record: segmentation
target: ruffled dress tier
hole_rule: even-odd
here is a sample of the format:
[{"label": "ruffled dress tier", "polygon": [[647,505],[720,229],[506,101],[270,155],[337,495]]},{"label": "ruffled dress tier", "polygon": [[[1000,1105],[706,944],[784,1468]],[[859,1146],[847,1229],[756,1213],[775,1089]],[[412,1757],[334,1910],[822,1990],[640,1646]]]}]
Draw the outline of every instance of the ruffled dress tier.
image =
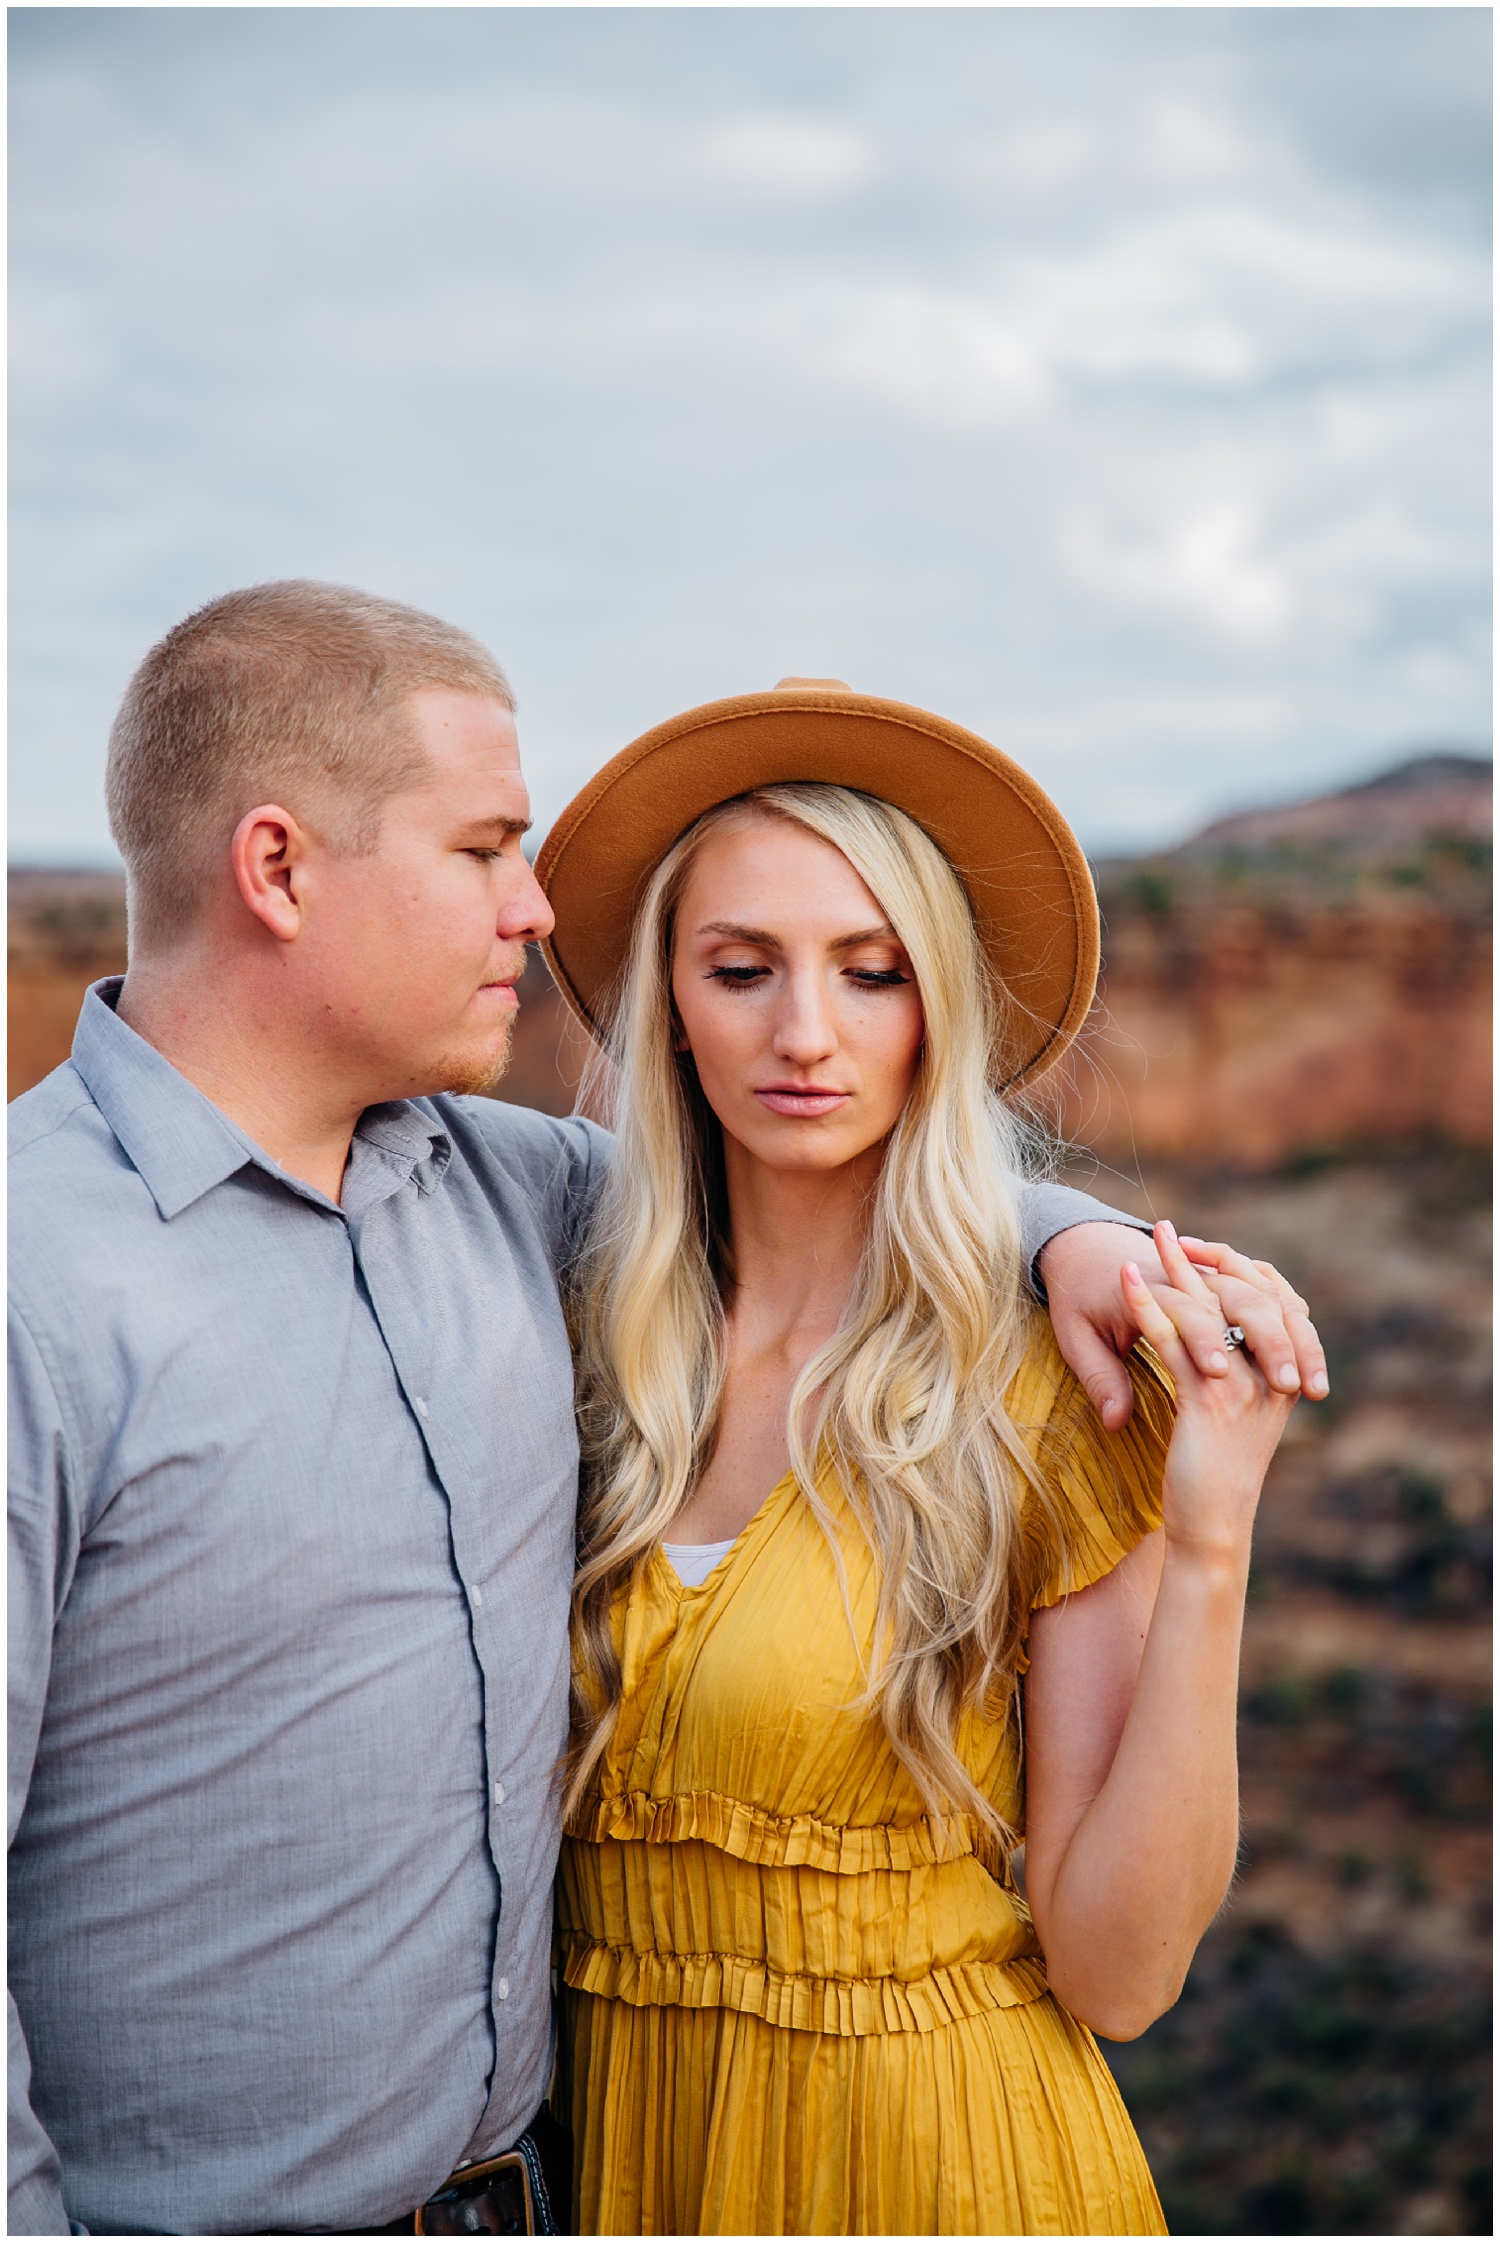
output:
[{"label": "ruffled dress tier", "polygon": [[[849,1603],[827,1538],[790,1478],[781,1481],[704,1584],[687,1589],[659,1550],[613,1613],[626,1690],[616,1735],[565,1835],[557,1892],[566,2078],[574,2129],[577,2232],[588,2234],[909,2234],[1122,2235],[1166,2232],[1144,2156],[1094,2038],[1053,1999],[1029,1914],[1006,1861],[976,1824],[936,1825],[878,1725],[858,1709],[878,1590],[871,1550],[831,1481],[823,1491],[838,1528]],[[1034,1509],[1023,1514],[1022,1548],[1033,1609],[1103,1576],[1158,1521],[1170,1393],[1149,1360],[1134,1364],[1138,1409],[1125,1434],[1105,1435],[1041,1324],[1007,1406],[1042,1467],[1068,1532],[1068,1560],[1046,1574]],[[966,1767],[1014,1828],[1025,1826],[1018,1706],[1015,1701],[966,1720],[958,1742]]]}]

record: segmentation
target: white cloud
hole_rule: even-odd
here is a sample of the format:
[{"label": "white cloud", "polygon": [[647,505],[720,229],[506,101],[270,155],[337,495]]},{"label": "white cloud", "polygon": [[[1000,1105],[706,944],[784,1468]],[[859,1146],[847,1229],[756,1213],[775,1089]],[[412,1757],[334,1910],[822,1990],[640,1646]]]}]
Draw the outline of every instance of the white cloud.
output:
[{"label": "white cloud", "polygon": [[1165,536],[1146,544],[1110,546],[1089,527],[1079,544],[1080,575],[1127,605],[1197,616],[1232,639],[1265,640],[1285,621],[1289,605],[1288,586],[1264,558],[1262,530],[1244,501],[1228,496],[1198,507],[1168,527]]},{"label": "white cloud", "polygon": [[1487,176],[1474,154],[1478,12],[1116,11],[25,11],[14,68],[15,844],[24,852],[97,846],[101,741],[130,661],[177,613],[230,583],[295,571],[364,581],[450,613],[493,640],[521,687],[543,818],[607,751],[673,706],[790,671],[838,674],[942,706],[1027,757],[1095,839],[1170,832],[1223,805],[1226,761],[1264,793],[1358,768],[1412,738],[1479,735],[1485,722]]},{"label": "white cloud", "polygon": [[833,121],[770,113],[735,116],[696,135],[692,153],[700,159],[692,167],[757,195],[796,200],[842,192],[866,180],[876,168],[875,152],[865,135]]}]

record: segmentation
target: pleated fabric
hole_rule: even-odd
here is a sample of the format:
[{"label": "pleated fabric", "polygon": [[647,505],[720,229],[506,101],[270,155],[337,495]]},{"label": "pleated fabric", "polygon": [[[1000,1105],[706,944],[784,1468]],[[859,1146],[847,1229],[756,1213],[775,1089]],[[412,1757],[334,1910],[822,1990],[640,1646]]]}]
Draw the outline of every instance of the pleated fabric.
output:
[{"label": "pleated fabric", "polygon": [[[1055,2003],[1025,1903],[1000,1852],[967,1817],[936,1824],[878,1726],[857,1709],[877,1602],[871,1551],[831,1481],[822,1491],[837,1525],[849,1602],[826,1536],[789,1478],[777,1487],[705,1583],[686,1589],[659,1550],[613,1614],[626,1691],[615,1737],[566,1833],[558,1883],[558,1947],[564,1993],[564,2063],[575,2136],[575,2226],[583,2234],[1154,2234],[1166,2232],[1144,2157],[1092,2036]],[[1067,1539],[1063,1562],[1049,1561],[1037,1513],[1023,1515],[1022,1568],[1034,1609],[1100,1577],[1158,1523],[1171,1390],[1149,1357],[1133,1363],[1138,1408],[1125,1434],[1105,1435],[1041,1321],[1007,1407],[1041,1464]],[[967,1717],[957,1743],[974,1780],[1015,1828],[1024,1829],[1023,1761],[1016,1700]]]}]

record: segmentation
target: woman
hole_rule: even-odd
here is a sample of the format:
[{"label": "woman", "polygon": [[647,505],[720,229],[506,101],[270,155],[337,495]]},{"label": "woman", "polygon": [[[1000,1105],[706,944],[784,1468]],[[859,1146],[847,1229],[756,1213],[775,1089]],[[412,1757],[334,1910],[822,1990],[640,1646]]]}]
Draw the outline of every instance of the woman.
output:
[{"label": "woman", "polygon": [[[621,1086],[619,1153],[575,1283],[586,1472],[574,1614],[575,1714],[558,1904],[581,2232],[1161,2233],[1161,2213],[1144,2159],[1091,2032],[1129,2039],[1171,2003],[1231,1876],[1236,1846],[1235,1691],[1250,1530],[1263,1476],[1290,1407],[1239,1351],[1222,1379],[1199,1376],[1178,1329],[1213,1300],[1215,1249],[1196,1268],[1165,1223],[1156,1238],[1170,1284],[1153,1294],[1127,1265],[1122,1297],[1142,1338],[1129,1428],[1103,1433],[1024,1288],[1012,1195],[1026,1143],[1014,1096],[1070,1039],[1089,1004],[1098,949],[1086,868],[1057,812],[1007,759],[939,719],[815,683],[676,719],[616,760],[557,827],[540,867],[559,912],[554,969],[591,1023],[623,951],[611,1031]],[[1234,1259],[1234,1274],[1273,1291],[1281,1281]]]}]

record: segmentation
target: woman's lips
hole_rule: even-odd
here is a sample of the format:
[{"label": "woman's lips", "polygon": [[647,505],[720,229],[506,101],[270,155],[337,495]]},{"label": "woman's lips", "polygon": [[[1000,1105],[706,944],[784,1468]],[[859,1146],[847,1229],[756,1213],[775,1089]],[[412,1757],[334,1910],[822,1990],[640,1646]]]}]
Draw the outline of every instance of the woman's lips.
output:
[{"label": "woman's lips", "polygon": [[759,1102],[770,1111],[783,1115],[804,1118],[820,1118],[835,1111],[847,1102],[851,1094],[837,1090],[815,1089],[804,1090],[782,1086],[757,1090],[754,1094]]}]

